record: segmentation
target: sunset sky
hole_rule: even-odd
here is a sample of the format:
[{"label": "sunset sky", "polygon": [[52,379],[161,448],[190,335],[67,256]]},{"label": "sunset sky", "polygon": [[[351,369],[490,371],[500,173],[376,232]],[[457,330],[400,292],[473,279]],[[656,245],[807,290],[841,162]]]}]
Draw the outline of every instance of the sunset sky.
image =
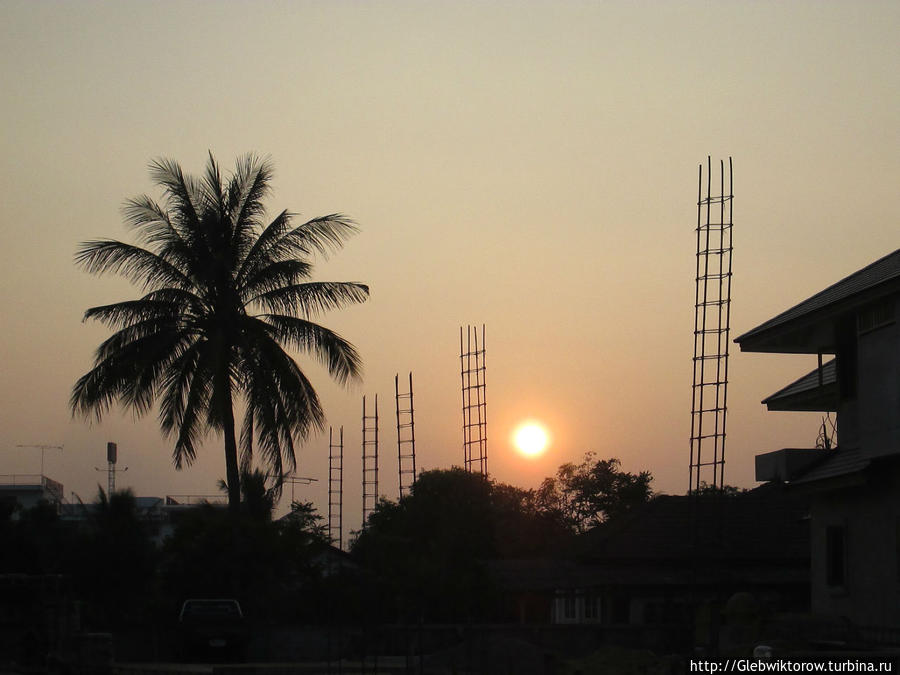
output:
[{"label": "sunset sky", "polygon": [[[381,416],[381,493],[396,499],[397,483],[393,374],[414,372],[418,465],[426,470],[462,463],[459,327],[471,323],[487,326],[487,391],[490,468],[494,478],[528,488],[587,451],[621,459],[625,470],[653,472],[655,490],[683,494],[688,480],[697,167],[708,156],[734,160],[734,264],[732,338],[900,246],[900,2],[865,2],[12,2],[0,1],[0,99],[3,262],[0,403],[0,474],[39,472],[40,452],[17,444],[65,444],[64,452],[47,451],[45,472],[88,501],[105,481],[105,443],[116,440],[124,473],[117,482],[141,495],[212,494],[225,471],[220,439],[210,436],[195,467],[177,473],[153,415],[138,421],[118,410],[97,425],[71,418],[67,404],[73,383],[88,369],[106,328],[80,322],[85,308],[136,296],[138,291],[120,279],[91,277],[72,264],[78,242],[102,236],[130,240],[119,211],[125,198],[156,191],[146,169],[151,158],[170,157],[199,173],[210,150],[226,169],[248,150],[271,157],[276,170],[271,212],[287,208],[311,217],[340,210],[362,228],[341,253],[319,264],[317,278],[365,282],[371,286],[371,301],[322,319],[359,347],[365,362],[365,381],[347,390],[332,384],[317,363],[301,357],[325,404],[330,425],[345,427],[345,531],[358,527],[361,513],[361,397],[378,393]],[[730,374],[726,483],[752,487],[754,454],[815,443],[818,414],[766,413],[759,400],[816,366],[814,357],[744,354],[733,351]],[[302,447],[299,473],[320,481],[294,493],[327,511],[327,432]],[[522,458],[510,441],[518,421],[538,419],[550,430],[551,446],[538,458]]]}]

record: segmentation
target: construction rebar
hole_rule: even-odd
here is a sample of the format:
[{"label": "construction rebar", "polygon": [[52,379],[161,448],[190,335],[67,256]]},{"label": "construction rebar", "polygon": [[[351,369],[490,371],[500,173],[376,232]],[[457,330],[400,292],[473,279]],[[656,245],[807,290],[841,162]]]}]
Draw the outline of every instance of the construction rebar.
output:
[{"label": "construction rebar", "polygon": [[732,208],[733,196],[732,159],[728,160],[726,192],[726,167],[721,160],[719,195],[713,195],[711,161],[708,157],[705,197],[703,191],[703,166],[699,167],[696,238],[695,311],[689,483],[689,492],[699,491],[704,485],[718,490],[724,487],[725,452],[732,268]]},{"label": "construction rebar", "polygon": [[467,326],[465,343],[463,339],[463,329],[460,327],[460,348],[462,399],[464,468],[468,471],[474,471],[488,476],[488,448],[486,402],[485,328],[482,324],[480,346],[477,327]]},{"label": "construction rebar", "polygon": [[340,426],[337,443],[335,443],[333,428],[329,426],[329,490],[328,517],[329,537],[333,546],[342,549],[343,535],[342,519],[343,475],[343,426]]},{"label": "construction rebar", "polygon": [[397,427],[398,466],[399,476],[399,495],[401,499],[410,491],[416,480],[415,427],[414,419],[413,386],[412,373],[410,372],[408,378],[408,391],[400,393],[399,382],[399,375],[395,375],[395,403]]},{"label": "construction rebar", "polygon": [[378,420],[378,398],[376,393],[374,400],[374,413],[369,415],[367,411],[366,397],[363,397],[362,428],[363,439],[362,444],[363,478],[362,482],[363,494],[363,517],[362,528],[366,528],[369,515],[374,511],[378,498],[378,435],[379,431]]}]

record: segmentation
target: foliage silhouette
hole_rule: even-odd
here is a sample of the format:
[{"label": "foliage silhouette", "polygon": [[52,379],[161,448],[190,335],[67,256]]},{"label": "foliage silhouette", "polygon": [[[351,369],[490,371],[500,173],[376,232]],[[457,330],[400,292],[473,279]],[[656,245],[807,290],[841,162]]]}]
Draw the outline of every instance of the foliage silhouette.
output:
[{"label": "foliage silhouette", "polygon": [[78,546],[73,551],[73,566],[79,591],[84,599],[88,600],[87,617],[92,624],[109,627],[120,623],[140,621],[154,597],[156,585],[157,550],[151,538],[149,523],[140,515],[136,499],[130,489],[114,491],[109,495],[99,486],[96,503],[84,507],[85,518],[79,525],[79,530],[76,534]]},{"label": "foliage silhouette", "polygon": [[164,543],[161,570],[165,593],[172,601],[173,612],[181,601],[190,597],[236,597],[253,622],[288,616],[295,618],[300,608],[305,609],[304,595],[314,590],[322,574],[315,557],[327,546],[320,517],[310,503],[295,503],[290,514],[278,520],[261,519],[244,511],[236,519],[221,508],[209,504],[187,510],[177,522],[174,532]]},{"label": "foliage silhouette", "polygon": [[231,176],[225,180],[211,153],[203,177],[190,176],[174,161],[159,158],[150,164],[151,175],[166,196],[162,205],[145,195],[126,201],[123,214],[141,246],[106,239],[83,242],[75,256],[76,263],[92,274],[122,274],[146,293],[139,299],[90,308],[83,316],[117,329],[96,351],[93,368],[75,383],[70,402],[73,413],[100,418],[115,400],[143,415],[159,400],[159,421],[164,434],[174,438],[173,460],[177,469],[194,462],[197,442],[211,429],[223,434],[230,511],[236,515],[240,499],[238,443],[234,409],[240,399],[246,405],[239,438],[242,464],[249,467],[255,439],[265,465],[280,477],[295,469],[295,441],[324,426],[324,412],[311,383],[285,347],[313,353],[340,384],[360,376],[361,360],[351,343],[311,320],[326,311],[367,300],[369,288],[357,282],[310,282],[313,256],[338,249],[357,227],[343,214],[326,215],[295,226],[290,212],[282,211],[266,226],[263,200],[270,192],[272,165],[251,155],[239,159]]},{"label": "foliage silhouette", "polygon": [[[250,469],[245,467],[240,470],[241,504],[241,512],[254,520],[265,521],[270,521],[280,492],[280,481],[271,487],[266,487],[267,475],[258,469]],[[219,489],[228,494],[228,484],[224,481],[219,481]]]},{"label": "foliage silhouette", "polygon": [[620,461],[614,457],[608,460],[597,459],[594,453],[587,452],[581,464],[565,463],[558,468],[556,476],[546,478],[536,492],[537,507],[556,518],[574,531],[580,533],[626,514],[635,506],[648,501],[652,496],[651,484],[653,476],[647,471],[636,474],[622,471]]},{"label": "foliage silhouette", "polygon": [[565,547],[567,532],[554,521],[536,510],[531,492],[491,481],[479,474],[454,468],[422,472],[410,493],[397,502],[381,500],[352,545],[352,552],[362,565],[377,574],[384,584],[381,607],[391,607],[401,621],[415,619],[457,621],[488,617],[493,605],[493,586],[485,562],[495,558],[558,555]]}]

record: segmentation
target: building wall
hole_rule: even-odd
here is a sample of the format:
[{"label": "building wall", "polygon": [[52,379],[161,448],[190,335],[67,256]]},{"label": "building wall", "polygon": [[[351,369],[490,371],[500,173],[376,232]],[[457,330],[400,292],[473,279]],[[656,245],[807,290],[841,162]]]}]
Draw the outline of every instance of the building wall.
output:
[{"label": "building wall", "polygon": [[[890,467],[872,472],[870,481],[866,485],[819,493],[813,497],[811,504],[811,602],[813,612],[845,617],[859,625],[882,626],[900,626],[900,521],[900,463],[892,462]],[[841,554],[843,558],[843,579],[839,582],[828,571],[836,564],[835,534],[842,531]]]},{"label": "building wall", "polygon": [[897,315],[896,300],[892,300],[888,303],[880,303],[861,310],[859,316],[858,357],[858,409],[860,449],[868,455],[877,456],[896,453],[900,448],[900,359],[900,325],[892,318]]}]

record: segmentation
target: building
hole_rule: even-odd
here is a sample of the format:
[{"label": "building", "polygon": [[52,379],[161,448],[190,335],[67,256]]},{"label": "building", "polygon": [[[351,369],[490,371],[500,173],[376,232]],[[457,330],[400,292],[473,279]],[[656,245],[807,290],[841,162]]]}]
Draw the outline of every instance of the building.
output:
[{"label": "building", "polygon": [[757,480],[788,484],[791,491],[808,495],[810,502],[811,598],[812,612],[847,618],[860,627],[900,627],[900,407],[900,325],[896,320],[900,307],[900,249],[845,278],[735,339],[742,351],[817,355],[818,367],[764,400],[769,410],[835,412],[838,443],[819,448],[787,449],[756,456]]},{"label": "building", "polygon": [[64,496],[62,484],[41,474],[10,474],[0,476],[0,503],[9,506],[13,518],[17,518],[17,511],[34,507],[42,501],[58,505],[63,501]]}]

